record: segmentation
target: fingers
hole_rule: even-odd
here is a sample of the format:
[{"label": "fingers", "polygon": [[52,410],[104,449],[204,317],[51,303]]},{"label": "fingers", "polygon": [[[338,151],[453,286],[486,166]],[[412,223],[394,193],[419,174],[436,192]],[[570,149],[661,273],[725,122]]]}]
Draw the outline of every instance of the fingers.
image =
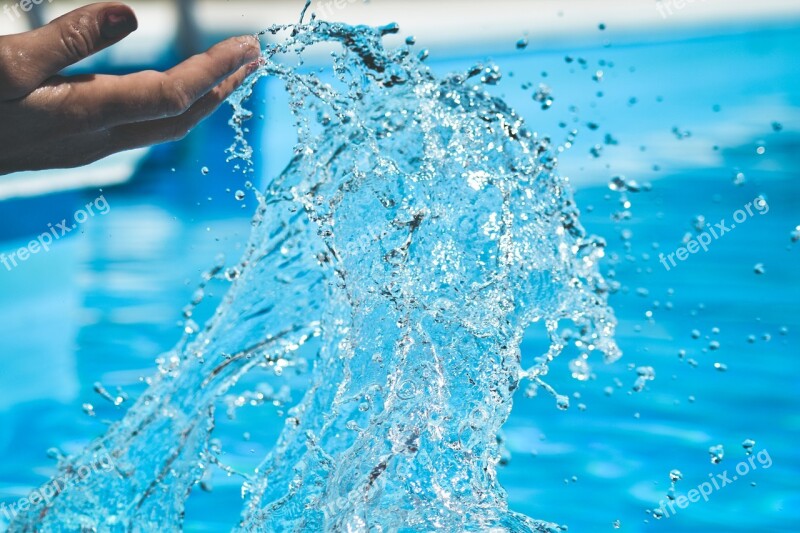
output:
[{"label": "fingers", "polygon": [[58,113],[85,131],[95,131],[121,125],[179,116],[183,114],[221,82],[245,65],[254,62],[260,55],[260,46],[255,36],[245,36],[228,39],[216,45],[204,53],[192,57],[166,72],[146,71],[123,76],[97,76],[68,78],[57,80],[59,87],[56,98],[52,98],[53,92],[42,94],[34,93],[27,100],[26,104]]},{"label": "fingers", "polygon": [[182,115],[201,98],[244,65],[251,63],[260,57],[260,44],[254,36],[233,37],[214,46],[204,53],[196,55],[165,72],[144,72],[116,78],[104,92],[91,100],[108,123],[119,124],[172,117]]},{"label": "fingers", "polygon": [[186,112],[180,116],[147,122],[143,122],[90,133],[71,135],[60,138],[55,142],[51,142],[46,150],[32,142],[16,154],[13,162],[4,162],[0,152],[0,174],[22,170],[37,170],[51,168],[67,168],[85,165],[118,152],[165,142],[178,140],[182,138],[195,126],[214,111],[244,80],[255,69],[255,65],[246,65],[225,80],[199,100]]},{"label": "fingers", "polygon": [[139,26],[132,10],[127,5],[116,3],[97,3],[77,9],[36,30],[3,38],[2,55],[0,59],[0,99],[9,100],[24,96],[40,85],[43,81],[69,66],[117,42],[132,32]]},{"label": "fingers", "polygon": [[119,126],[111,130],[108,148],[113,152],[127,150],[181,139],[202,120],[212,113],[240,86],[247,76],[255,70],[256,65],[249,64],[242,67],[202,97],[184,113],[178,116],[134,124]]}]

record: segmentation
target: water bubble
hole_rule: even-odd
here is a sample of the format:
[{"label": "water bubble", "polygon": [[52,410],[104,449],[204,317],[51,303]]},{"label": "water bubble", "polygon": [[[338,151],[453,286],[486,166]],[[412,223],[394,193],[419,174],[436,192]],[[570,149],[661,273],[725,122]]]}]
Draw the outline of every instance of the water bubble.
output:
[{"label": "water bubble", "polygon": [[691,132],[687,130],[682,130],[676,126],[672,128],[672,132],[675,137],[679,140],[683,140],[683,139],[691,137]]},{"label": "water bubble", "polygon": [[724,450],[723,445],[719,444],[718,445],[714,445],[709,448],[710,461],[714,464],[720,464],[724,456]]},{"label": "water bubble", "polygon": [[776,121],[773,121],[771,125],[774,132],[778,132],[782,131],[783,127],[782,124]]},{"label": "water bubble", "polygon": [[765,273],[765,268],[763,263],[758,263],[754,266],[754,270],[755,274],[760,275]]},{"label": "water bubble", "polygon": [[91,417],[97,416],[94,409],[94,406],[90,403],[83,403],[82,405],[82,409],[84,413]]},{"label": "water bubble", "polygon": [[709,343],[709,349],[713,351],[718,350],[720,346],[720,344],[718,341],[714,340]]},{"label": "water bubble", "polygon": [[239,269],[236,267],[231,267],[225,271],[225,278],[229,281],[233,281],[238,278],[239,274],[240,274]]},{"label": "water bubble", "polygon": [[747,456],[751,455],[753,449],[755,445],[756,444],[754,440],[750,439],[745,439],[742,444],[742,446],[744,449]]},{"label": "water bubble", "polygon": [[245,197],[245,192],[241,190],[237,190],[234,194],[235,199],[239,201],[243,200]]},{"label": "water bubble", "polygon": [[538,88],[532,97],[534,101],[541,103],[542,110],[547,110],[553,105],[554,99],[551,93],[550,87],[544,84],[539,84]]},{"label": "water bubble", "polygon": [[208,175],[209,173],[210,172],[208,167],[207,166],[203,166],[201,169],[201,173],[204,175]]},{"label": "water bubble", "polygon": [[568,397],[563,395],[557,395],[556,398],[556,404],[558,409],[563,411],[568,409],[570,404],[570,401]]},{"label": "water bubble", "polygon": [[682,479],[683,476],[680,470],[674,469],[669,472],[670,481],[674,483],[681,479]]},{"label": "water bubble", "polygon": [[527,48],[529,44],[529,40],[526,38],[520,38],[516,43],[516,48],[520,50]]},{"label": "water bubble", "polygon": [[728,370],[727,364],[719,362],[715,362],[713,366],[717,370],[721,372],[724,372]]},{"label": "water bubble", "polygon": [[651,366],[641,366],[636,369],[637,375],[633,388],[634,392],[639,392],[643,390],[647,382],[654,380],[656,376],[654,368]]},{"label": "water bubble", "polygon": [[695,329],[694,328],[691,332],[691,335],[692,339],[698,339],[701,337],[701,333],[699,330]]},{"label": "water bubble", "polygon": [[637,183],[633,180],[628,180],[623,176],[619,175],[611,178],[608,185],[609,189],[616,191],[622,191],[639,192],[640,189]]},{"label": "water bubble", "polygon": [[481,82],[487,85],[496,85],[502,78],[502,74],[498,65],[494,65],[485,68],[481,77]]}]

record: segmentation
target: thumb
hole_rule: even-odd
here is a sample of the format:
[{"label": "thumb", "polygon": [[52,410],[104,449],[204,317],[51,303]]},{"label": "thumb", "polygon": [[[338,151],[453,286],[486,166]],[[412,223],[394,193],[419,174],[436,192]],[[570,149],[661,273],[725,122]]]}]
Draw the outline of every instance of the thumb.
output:
[{"label": "thumb", "polygon": [[14,54],[4,54],[3,61],[11,61],[12,65],[0,65],[0,72],[4,71],[8,74],[0,85],[0,99],[13,99],[27,95],[47,79],[67,67],[119,41],[139,27],[136,16],[130,7],[119,3],[96,3],[74,10],[33,31],[6,37],[7,49],[13,50]]}]

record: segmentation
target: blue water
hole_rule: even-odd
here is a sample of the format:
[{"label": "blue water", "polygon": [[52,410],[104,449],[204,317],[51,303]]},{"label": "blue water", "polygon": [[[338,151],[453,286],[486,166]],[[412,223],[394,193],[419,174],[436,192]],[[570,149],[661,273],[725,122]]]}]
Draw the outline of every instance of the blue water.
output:
[{"label": "blue water", "polygon": [[[580,392],[569,411],[558,411],[546,394],[528,400],[520,390],[504,434],[512,458],[499,475],[515,511],[570,526],[570,531],[609,531],[617,518],[625,531],[796,531],[800,525],[797,475],[800,470],[792,436],[797,430],[798,249],[789,234],[799,222],[800,188],[797,179],[797,74],[790,67],[799,29],[789,29],[646,45],[517,52],[493,57],[507,74],[496,90],[536,127],[559,143],[578,115],[576,145],[560,158],[560,171],[574,179],[584,226],[608,239],[609,268],[622,288],[610,298],[621,324],[617,336],[626,358],[611,366],[594,365],[596,379],[581,383],[568,378],[567,355],[556,363],[547,381],[562,393]],[[243,209],[225,189],[243,188],[241,180],[207,155],[230,143],[230,134],[218,120],[196,134],[195,145],[180,152],[160,149],[131,186],[104,191],[113,208],[109,216],[93,218],[82,233],[2,278],[0,346],[7,364],[0,379],[1,436],[9,460],[0,465],[0,499],[8,502],[47,480],[54,463],[43,454],[52,445],[74,452],[122,413],[92,393],[93,382],[101,381],[109,391],[121,386],[133,397],[143,389],[138,380],[153,373],[153,355],[170,348],[179,336],[180,309],[189,301],[202,273],[220,252],[239,257],[255,202]],[[259,463],[283,425],[281,407],[264,406],[238,409],[235,422],[220,416],[215,435],[223,441],[226,462],[245,472]],[[757,450],[767,449],[775,462],[770,469],[758,471],[667,519],[657,521],[645,512],[666,496],[671,468],[684,472],[677,488],[681,494],[744,458],[741,441],[754,438]],[[768,198],[770,213],[755,217],[669,273],[657,262],[657,251],[674,251],[698,214],[716,223],[760,194]],[[239,479],[217,473],[212,494],[195,490],[187,506],[187,530],[220,531],[236,522],[241,506]],[[652,185],[652,191],[630,194],[632,219],[619,224],[609,220],[619,209],[619,195],[605,185],[618,172]],[[285,123],[272,99],[278,86],[267,86],[263,143],[279,154]],[[552,110],[541,111],[520,84],[528,80],[550,84],[556,100]],[[656,377],[640,394],[628,394],[636,377],[628,365],[655,367]],[[541,353],[547,344],[533,334],[523,345],[523,361]],[[608,132],[620,142],[595,159],[588,152]],[[224,291],[213,287],[195,319],[210,314]],[[726,456],[721,465],[711,465],[707,449],[714,444],[725,444]],[[476,57],[435,62],[441,71],[467,67]],[[590,79],[600,59],[615,62],[599,84]],[[564,55],[587,58],[588,70],[564,62]],[[89,419],[79,408],[83,402],[93,402],[98,416]],[[699,363],[695,369],[677,357],[680,348]],[[746,175],[745,184],[737,188],[732,178],[736,167]],[[674,126],[693,134],[679,141],[671,131]],[[208,164],[213,180],[204,180],[198,168]],[[711,340],[719,340],[720,350],[703,352]],[[17,248],[24,239],[11,239],[4,250]],[[630,251],[619,234],[630,229]],[[265,165],[280,168],[286,160],[278,157]],[[727,364],[726,373],[713,369],[714,361]],[[585,130],[590,120],[600,126],[594,134]],[[765,274],[754,274],[755,263],[764,263]],[[763,156],[756,153],[760,140],[767,149]],[[175,186],[169,180],[186,175],[185,181]],[[85,204],[65,197],[66,206]],[[45,212],[43,221],[61,220]],[[784,127],[775,133],[773,120]]]}]

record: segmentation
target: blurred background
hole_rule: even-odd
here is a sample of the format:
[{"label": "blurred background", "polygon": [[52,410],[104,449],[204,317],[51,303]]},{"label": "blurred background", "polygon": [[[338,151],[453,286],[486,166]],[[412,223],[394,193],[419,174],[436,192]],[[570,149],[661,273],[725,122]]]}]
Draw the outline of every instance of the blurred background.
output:
[{"label": "blurred background", "polygon": [[[319,0],[310,7],[320,18],[372,25],[399,22],[401,33],[386,40],[397,45],[413,34],[435,72],[463,71],[478,62],[499,65],[504,76],[490,91],[508,101],[534,129],[560,147],[560,171],[571,178],[587,230],[608,239],[605,273],[616,291],[610,299],[620,320],[619,341],[626,357],[612,366],[594,365],[590,380],[572,380],[569,363],[579,352],[565,354],[551,371],[550,384],[573,399],[570,410],[558,411],[550,397],[518,398],[504,435],[508,464],[499,472],[513,510],[570,526],[570,531],[800,532],[800,459],[795,448],[800,431],[800,266],[800,71],[800,0],[733,2],[718,0],[547,0],[483,1]],[[246,182],[262,188],[289,160],[294,139],[280,83],[265,79],[251,101],[250,142],[255,148],[253,173],[244,174],[225,161],[233,137],[226,105],[183,141],[117,155],[84,168],[0,176],[0,253],[9,255],[102,196],[109,209],[89,217],[45,251],[0,271],[0,502],[13,502],[48,480],[55,467],[46,450],[76,451],[124,413],[155,369],[154,359],[181,338],[183,310],[209,267],[236,262],[247,239],[256,202]],[[298,20],[304,1],[187,1],[130,1],[139,17],[139,30],[119,44],[74,67],[71,72],[125,73],[145,68],[164,69],[223,38]],[[258,464],[282,427],[283,410],[303,392],[301,379],[285,404],[253,406],[243,400],[246,381],[221,404],[217,430],[228,464],[245,473]],[[746,459],[743,440],[754,439],[756,452],[767,449],[774,462],[668,518],[655,519],[652,512],[667,495],[672,468],[683,472],[675,490],[681,494]],[[195,491],[188,502],[186,531],[226,531],[236,522],[241,504],[241,479],[217,473],[208,482],[213,492]],[[696,237],[706,224],[726,219],[760,195],[770,207],[668,272],[657,259]],[[0,34],[21,32],[81,5],[64,0],[45,0],[37,4],[0,0]],[[194,318],[199,322],[211,314],[226,290],[222,282],[212,285]],[[632,392],[638,368],[652,366],[657,377],[640,392]],[[528,361],[545,351],[543,341],[532,332],[522,349]],[[708,449],[722,443],[726,452],[721,464],[711,464]],[[117,407],[96,393],[97,383],[113,397],[129,398]],[[620,176],[639,191],[615,191]],[[245,403],[230,420],[225,414],[229,404]]]}]

